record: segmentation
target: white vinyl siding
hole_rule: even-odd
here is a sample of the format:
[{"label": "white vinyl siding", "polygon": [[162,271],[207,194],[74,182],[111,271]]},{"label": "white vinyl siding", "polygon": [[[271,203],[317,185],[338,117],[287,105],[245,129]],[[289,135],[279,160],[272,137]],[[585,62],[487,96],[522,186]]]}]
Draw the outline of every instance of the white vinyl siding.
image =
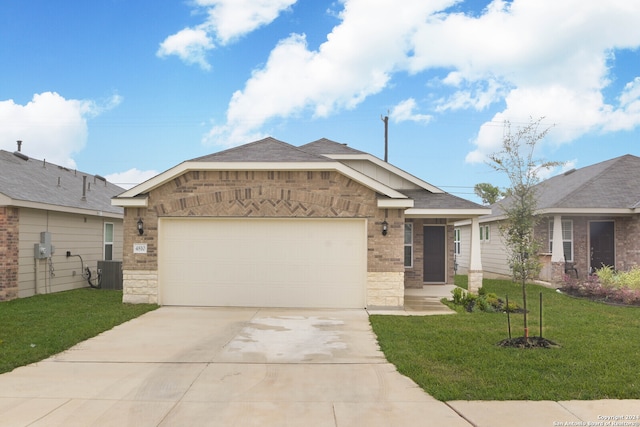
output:
[{"label": "white vinyl siding", "polygon": [[[482,232],[481,259],[482,266],[485,278],[496,278],[511,277],[511,272],[507,263],[508,256],[503,241],[502,237],[498,231],[497,222],[483,223],[479,228]],[[460,256],[456,255],[456,261],[458,264],[458,274],[467,274],[470,261],[471,225],[464,225],[459,227],[461,244],[460,251]],[[489,236],[490,240],[485,240],[485,236]],[[492,231],[496,231],[492,237]]]},{"label": "white vinyl siding", "polygon": [[401,190],[420,189],[421,187],[399,176],[392,172],[366,160],[341,160],[341,162],[363,174],[396,190]]},{"label": "white vinyl siding", "polygon": [[[19,267],[18,276],[20,298],[35,295],[37,281],[37,293],[56,292],[89,286],[82,276],[82,264],[78,256],[66,257],[67,250],[73,255],[81,255],[85,267],[89,267],[94,273],[97,267],[97,261],[102,260],[104,255],[104,228],[105,218],[101,217],[23,208],[19,209]],[[40,232],[50,231],[52,244],[56,248],[49,264],[47,260],[34,260],[34,244],[40,242]],[[122,221],[118,219],[110,219],[107,221],[113,224],[113,237],[112,254],[114,260],[122,260],[123,248]],[[53,277],[49,274],[53,266]]]}]

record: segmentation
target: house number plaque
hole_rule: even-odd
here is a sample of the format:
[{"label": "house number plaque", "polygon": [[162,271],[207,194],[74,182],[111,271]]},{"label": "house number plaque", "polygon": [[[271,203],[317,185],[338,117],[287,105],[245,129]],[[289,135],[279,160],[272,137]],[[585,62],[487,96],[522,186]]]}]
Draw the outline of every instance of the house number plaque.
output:
[{"label": "house number plaque", "polygon": [[134,243],[133,248],[133,253],[136,254],[146,254],[147,252],[147,244],[145,243]]}]

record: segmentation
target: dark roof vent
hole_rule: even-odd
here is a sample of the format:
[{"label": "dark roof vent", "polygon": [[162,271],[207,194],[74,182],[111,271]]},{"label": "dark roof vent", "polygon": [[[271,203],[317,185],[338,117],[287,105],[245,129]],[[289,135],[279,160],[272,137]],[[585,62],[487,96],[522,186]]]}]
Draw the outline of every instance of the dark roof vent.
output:
[{"label": "dark roof vent", "polygon": [[576,171],[576,169],[574,168],[572,169],[571,169],[565,172],[564,175],[565,176],[569,175]]},{"label": "dark roof vent", "polygon": [[95,177],[95,178],[102,181],[106,181],[106,178],[103,177],[97,174],[93,176]]},{"label": "dark roof vent", "polygon": [[17,157],[21,159],[26,161],[29,160],[29,157],[22,153],[18,151],[15,151],[13,154]]}]

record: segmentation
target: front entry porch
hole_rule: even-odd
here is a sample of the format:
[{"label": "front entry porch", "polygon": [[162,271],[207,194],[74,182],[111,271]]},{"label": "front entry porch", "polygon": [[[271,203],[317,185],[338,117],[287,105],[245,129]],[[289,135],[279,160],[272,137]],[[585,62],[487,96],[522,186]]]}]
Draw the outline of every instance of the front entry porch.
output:
[{"label": "front entry porch", "polygon": [[395,310],[373,309],[367,309],[369,314],[399,315],[410,316],[440,315],[445,314],[452,314],[456,313],[441,302],[442,298],[451,299],[453,290],[457,287],[452,284],[442,284],[440,285],[425,285],[420,288],[409,288],[405,289],[404,300],[404,308]]}]

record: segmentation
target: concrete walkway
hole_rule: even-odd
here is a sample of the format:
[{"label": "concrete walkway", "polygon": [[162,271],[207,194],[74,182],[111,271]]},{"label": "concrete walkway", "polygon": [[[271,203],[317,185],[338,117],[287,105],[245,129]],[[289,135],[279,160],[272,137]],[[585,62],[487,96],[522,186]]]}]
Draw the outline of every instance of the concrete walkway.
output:
[{"label": "concrete walkway", "polygon": [[[379,350],[365,310],[294,310],[231,308],[192,308],[162,307],[104,333],[52,358],[0,375],[0,426],[282,426],[497,426],[537,426],[580,425],[601,422],[624,422],[640,424],[640,420],[612,418],[639,415],[640,400],[611,401],[531,402],[510,401],[504,402],[440,402],[423,392],[414,382],[398,373]],[[419,312],[430,314],[423,306]],[[403,315],[416,314],[408,309]]]}]

